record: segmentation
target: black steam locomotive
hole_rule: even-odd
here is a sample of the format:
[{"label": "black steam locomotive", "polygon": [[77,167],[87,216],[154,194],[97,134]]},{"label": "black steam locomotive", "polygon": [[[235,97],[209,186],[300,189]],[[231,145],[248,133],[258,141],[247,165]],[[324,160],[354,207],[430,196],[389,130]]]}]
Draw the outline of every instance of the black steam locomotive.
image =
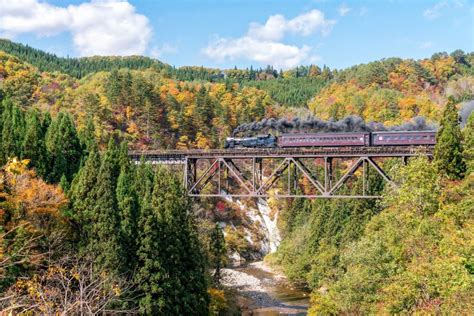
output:
[{"label": "black steam locomotive", "polygon": [[253,137],[241,137],[243,138],[228,137],[225,141],[224,148],[274,148],[278,147],[282,148],[293,147],[330,147],[353,146],[401,146],[424,145],[436,145],[436,131],[385,131],[383,132],[323,133],[307,133],[283,134],[279,136],[267,135],[260,135]]}]

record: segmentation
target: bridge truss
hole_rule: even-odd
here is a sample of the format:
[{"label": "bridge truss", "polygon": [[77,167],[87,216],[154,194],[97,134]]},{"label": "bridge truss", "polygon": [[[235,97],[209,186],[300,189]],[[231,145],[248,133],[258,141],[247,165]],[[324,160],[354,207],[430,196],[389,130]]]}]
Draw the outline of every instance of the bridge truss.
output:
[{"label": "bridge truss", "polygon": [[432,156],[433,147],[411,147],[397,146],[395,147],[346,147],[324,148],[261,149],[204,150],[131,152],[131,158],[138,163],[141,159],[154,164],[175,164],[183,167],[183,182],[189,196],[208,197],[230,197],[253,198],[265,197],[288,198],[300,197],[311,198],[380,198],[374,192],[375,178],[393,186],[393,182],[381,166],[381,162],[389,158],[401,158],[405,161],[410,157],[421,154]]}]

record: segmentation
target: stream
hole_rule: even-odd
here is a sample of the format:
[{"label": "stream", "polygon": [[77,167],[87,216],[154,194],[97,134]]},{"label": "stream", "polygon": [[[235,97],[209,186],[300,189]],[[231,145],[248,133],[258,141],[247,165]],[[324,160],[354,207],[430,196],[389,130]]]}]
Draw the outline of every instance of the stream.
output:
[{"label": "stream", "polygon": [[242,315],[260,315],[264,316],[283,315],[306,315],[309,304],[309,291],[304,288],[295,286],[288,282],[285,277],[274,272],[270,268],[260,261],[229,269],[224,269],[222,283],[227,286],[236,289],[239,294],[239,304],[242,310]]}]

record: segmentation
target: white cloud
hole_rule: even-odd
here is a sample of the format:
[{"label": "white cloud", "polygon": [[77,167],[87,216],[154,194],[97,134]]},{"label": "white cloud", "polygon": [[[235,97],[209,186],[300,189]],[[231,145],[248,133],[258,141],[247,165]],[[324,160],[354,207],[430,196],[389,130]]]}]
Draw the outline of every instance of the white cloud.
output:
[{"label": "white cloud", "polygon": [[264,64],[272,65],[278,68],[290,68],[300,64],[310,57],[310,48],[306,46],[299,47],[271,41],[263,41],[247,36],[236,39],[228,39],[220,38],[204,49],[204,54],[210,58],[222,61],[226,59],[233,60],[240,58],[244,58]]},{"label": "white cloud", "polygon": [[336,21],[327,20],[322,12],[318,10],[312,10],[287,21],[283,15],[274,15],[270,16],[264,25],[257,23],[251,23],[249,28],[248,35],[249,36],[263,40],[279,40],[283,38],[286,33],[290,33],[303,36],[308,36],[318,31],[323,35],[327,35]]},{"label": "white cloud", "polygon": [[435,44],[431,41],[427,41],[420,43],[419,47],[422,49],[431,49],[434,45]]},{"label": "white cloud", "polygon": [[443,10],[447,9],[451,7],[460,8],[464,6],[464,0],[445,0],[438,2],[434,5],[432,7],[428,8],[423,12],[423,16],[428,19],[432,20],[437,18],[441,16],[443,14]]},{"label": "white cloud", "polygon": [[285,35],[290,34],[300,36],[308,36],[315,33],[319,33],[323,36],[328,35],[336,21],[326,19],[323,13],[318,10],[312,10],[288,20],[282,15],[273,15],[268,18],[265,24],[251,23],[246,34],[238,38],[222,38],[218,37],[201,51],[209,58],[220,61],[242,59],[246,59],[263,64],[268,64],[278,68],[290,68],[298,65],[305,61],[311,61],[320,60],[319,56],[312,55],[310,46],[304,45],[300,47],[295,45],[291,45],[281,42]]},{"label": "white cloud", "polygon": [[178,51],[177,47],[173,45],[168,43],[164,43],[163,45],[159,46],[154,46],[151,50],[150,55],[155,58],[160,58],[164,55],[173,54],[177,52]]},{"label": "white cloud", "polygon": [[435,4],[435,5],[427,9],[423,12],[423,16],[428,19],[435,19],[441,16],[441,10],[447,6],[448,5],[446,1],[442,1]]},{"label": "white cloud", "polygon": [[74,46],[81,56],[100,55],[125,55],[142,54],[146,51],[152,32],[148,19],[143,15],[136,13],[135,8],[128,1],[118,0],[93,0],[77,5],[70,5],[66,7],[60,7],[36,0],[20,0],[16,1],[0,0],[0,32],[11,38],[24,33],[31,33],[40,36],[53,36],[63,32],[71,32]]},{"label": "white cloud", "polygon": [[344,3],[340,5],[338,9],[338,12],[340,16],[346,16],[352,9],[349,7]]}]

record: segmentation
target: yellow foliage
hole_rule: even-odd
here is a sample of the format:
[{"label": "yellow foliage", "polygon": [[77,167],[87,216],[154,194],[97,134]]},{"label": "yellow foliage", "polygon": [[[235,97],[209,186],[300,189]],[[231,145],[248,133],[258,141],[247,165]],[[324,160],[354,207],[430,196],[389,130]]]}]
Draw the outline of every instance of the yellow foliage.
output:
[{"label": "yellow foliage", "polygon": [[200,132],[199,131],[196,135],[196,147],[200,149],[209,149],[210,147],[208,139]]},{"label": "yellow foliage", "polygon": [[209,308],[210,312],[210,315],[219,315],[219,312],[221,312],[225,310],[228,306],[224,291],[215,288],[211,288],[207,290],[210,297],[210,304]]}]

